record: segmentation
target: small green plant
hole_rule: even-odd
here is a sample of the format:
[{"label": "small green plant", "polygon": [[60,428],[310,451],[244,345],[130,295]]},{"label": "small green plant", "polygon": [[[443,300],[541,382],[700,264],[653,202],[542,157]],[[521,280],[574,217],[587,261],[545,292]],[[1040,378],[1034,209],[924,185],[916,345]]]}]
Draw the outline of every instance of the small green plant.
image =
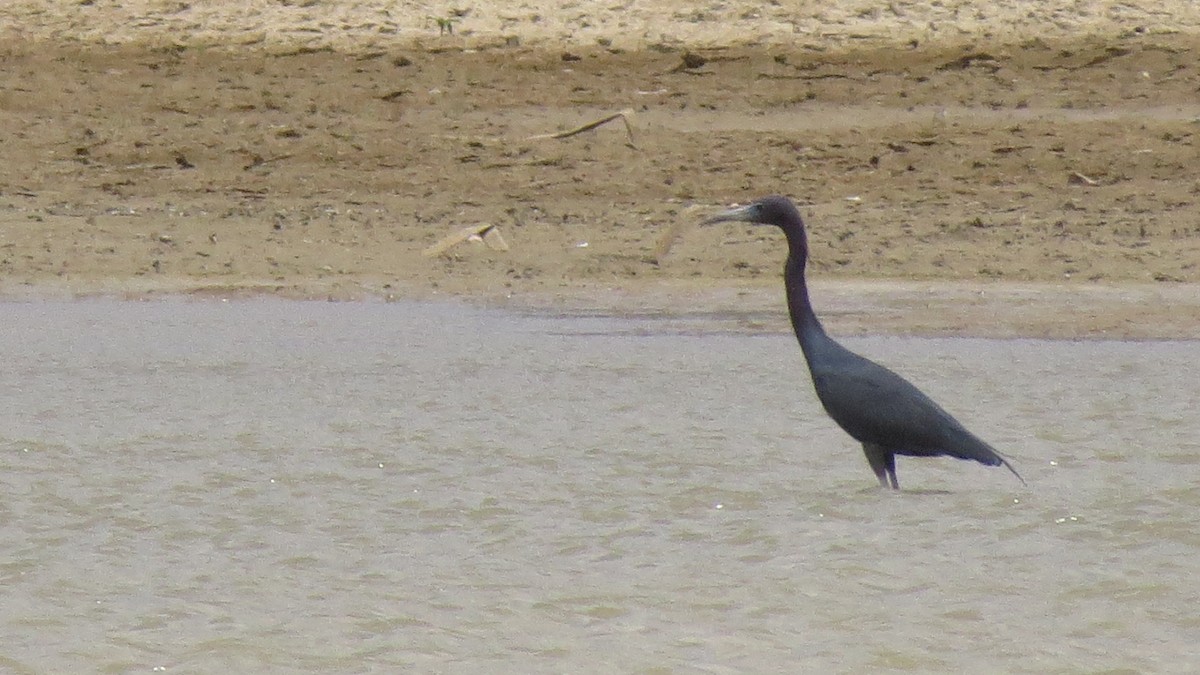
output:
[{"label": "small green plant", "polygon": [[454,25],[458,20],[458,18],[449,16],[443,17],[436,17],[430,16],[430,20],[437,24],[439,31],[439,35],[443,35],[448,34],[453,35],[454,31]]}]

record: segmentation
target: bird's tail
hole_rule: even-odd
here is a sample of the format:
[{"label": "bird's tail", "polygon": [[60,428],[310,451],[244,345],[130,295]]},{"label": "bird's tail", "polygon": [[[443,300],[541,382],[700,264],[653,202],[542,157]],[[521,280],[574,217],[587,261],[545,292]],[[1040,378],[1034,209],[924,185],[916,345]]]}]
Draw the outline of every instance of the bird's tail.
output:
[{"label": "bird's tail", "polygon": [[1017,477],[1023,486],[1028,486],[1026,482],[1004,455],[989,444],[959,425],[959,429],[963,434],[960,438],[959,448],[963,453],[956,456],[966,459],[972,459],[989,466],[1004,466]]},{"label": "bird's tail", "polygon": [[989,466],[1004,466],[1017,477],[1023,486],[1028,486],[1026,482],[1004,455],[999,452],[989,444],[975,436],[960,426],[959,429],[963,435],[959,437],[958,452],[952,454],[960,458],[974,460]]},{"label": "bird's tail", "polygon": [[1001,464],[1007,468],[1016,476],[1023,486],[1027,486],[1027,483],[1006,458],[998,452],[993,450],[1000,464]]}]

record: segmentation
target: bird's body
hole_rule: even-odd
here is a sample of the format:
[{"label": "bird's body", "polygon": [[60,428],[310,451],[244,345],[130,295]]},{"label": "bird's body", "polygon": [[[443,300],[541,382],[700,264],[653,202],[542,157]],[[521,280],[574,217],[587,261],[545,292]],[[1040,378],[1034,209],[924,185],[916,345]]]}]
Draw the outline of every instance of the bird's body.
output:
[{"label": "bird's body", "polygon": [[993,448],[970,432],[948,413],[908,381],[892,371],[847,349],[827,335],[811,306],[806,283],[807,240],[802,219],[792,203],[784,197],[769,197],[745,207],[720,214],[704,222],[740,221],[774,225],[784,230],[790,248],[784,273],[789,311],[794,330],[808,365],[817,396],[829,416],[852,437],[862,444],[869,463],[882,486],[898,489],[894,456],[948,456],[976,461],[991,466],[1004,465],[1020,479],[1014,468]]}]

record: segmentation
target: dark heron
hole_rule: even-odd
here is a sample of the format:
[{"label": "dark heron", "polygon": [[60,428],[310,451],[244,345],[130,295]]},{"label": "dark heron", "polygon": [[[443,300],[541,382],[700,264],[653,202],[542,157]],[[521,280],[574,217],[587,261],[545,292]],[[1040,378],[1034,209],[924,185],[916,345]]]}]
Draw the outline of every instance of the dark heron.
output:
[{"label": "dark heron", "polygon": [[895,466],[895,455],[926,457],[946,455],[991,466],[1005,465],[1024,485],[1023,480],[1011,464],[992,447],[977,437],[912,384],[892,371],[845,348],[827,335],[811,306],[806,284],[805,269],[808,254],[806,233],[801,216],[790,200],[780,196],[770,196],[748,205],[723,212],[705,220],[703,224],[736,221],[777,226],[785,233],[789,249],[784,274],[788,308],[795,333],[808,364],[816,393],[825,410],[841,428],[862,445],[868,461],[883,488],[899,489]]}]

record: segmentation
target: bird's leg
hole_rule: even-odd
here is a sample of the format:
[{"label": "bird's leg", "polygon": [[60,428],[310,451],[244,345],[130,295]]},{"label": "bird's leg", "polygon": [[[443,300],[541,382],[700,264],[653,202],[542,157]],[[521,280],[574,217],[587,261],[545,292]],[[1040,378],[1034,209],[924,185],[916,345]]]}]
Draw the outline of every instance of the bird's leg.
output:
[{"label": "bird's leg", "polygon": [[887,452],[887,463],[886,467],[892,490],[899,490],[898,480],[896,475],[895,460],[895,453]]},{"label": "bird's leg", "polygon": [[893,453],[877,445],[864,443],[863,448],[869,464],[883,488],[899,489],[895,471],[895,457]]}]

